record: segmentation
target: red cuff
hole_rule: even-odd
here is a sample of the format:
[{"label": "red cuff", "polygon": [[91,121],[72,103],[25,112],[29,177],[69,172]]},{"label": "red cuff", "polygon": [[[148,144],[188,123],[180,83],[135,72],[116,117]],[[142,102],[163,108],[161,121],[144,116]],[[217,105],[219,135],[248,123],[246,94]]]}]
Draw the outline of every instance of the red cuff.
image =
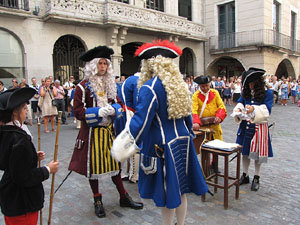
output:
[{"label": "red cuff", "polygon": [[222,121],[226,118],[227,114],[225,110],[226,109],[219,109],[216,114],[216,117],[219,117]]},{"label": "red cuff", "polygon": [[201,124],[200,119],[198,114],[193,114],[193,124],[198,123],[201,127]]}]

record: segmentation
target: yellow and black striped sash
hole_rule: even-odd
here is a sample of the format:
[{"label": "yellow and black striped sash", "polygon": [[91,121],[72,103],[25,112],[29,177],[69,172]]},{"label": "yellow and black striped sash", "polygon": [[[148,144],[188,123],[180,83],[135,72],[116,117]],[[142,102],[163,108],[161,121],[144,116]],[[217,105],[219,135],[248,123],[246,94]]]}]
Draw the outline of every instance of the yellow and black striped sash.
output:
[{"label": "yellow and black striped sash", "polygon": [[112,157],[110,152],[114,138],[112,131],[112,125],[108,126],[110,127],[97,127],[92,129],[92,143],[90,156],[91,168],[91,175],[94,174],[103,174],[108,173],[113,171],[117,171],[120,169],[119,164],[119,163],[115,161]]}]

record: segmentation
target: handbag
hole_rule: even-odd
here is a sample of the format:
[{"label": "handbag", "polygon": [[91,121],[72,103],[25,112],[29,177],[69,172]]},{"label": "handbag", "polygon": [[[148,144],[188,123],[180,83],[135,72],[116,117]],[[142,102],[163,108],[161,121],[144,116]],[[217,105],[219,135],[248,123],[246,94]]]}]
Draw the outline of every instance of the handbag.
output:
[{"label": "handbag", "polygon": [[50,91],[48,91],[51,99],[52,106],[55,106],[56,108],[57,104],[56,99],[53,99],[51,94]]}]

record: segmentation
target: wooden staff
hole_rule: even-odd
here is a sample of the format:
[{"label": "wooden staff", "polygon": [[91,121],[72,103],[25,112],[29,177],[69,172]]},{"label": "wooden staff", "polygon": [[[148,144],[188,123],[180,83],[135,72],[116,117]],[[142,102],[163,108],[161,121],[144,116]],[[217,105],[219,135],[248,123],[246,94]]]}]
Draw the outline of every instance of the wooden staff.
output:
[{"label": "wooden staff", "polygon": [[[52,174],[51,190],[50,195],[49,213],[48,221],[48,225],[52,224],[51,223],[52,207],[53,204],[54,188],[55,174]],[[57,160],[58,144],[58,140],[60,128],[62,113],[62,111],[59,111],[58,114],[58,120],[56,136],[55,146],[54,155],[54,160],[52,161],[56,162]]]},{"label": "wooden staff", "polygon": [[[40,118],[38,116],[38,124],[37,122],[38,128],[38,152],[39,152],[41,151],[40,144],[41,143],[40,138],[40,124],[41,126],[40,122]],[[42,225],[42,208],[40,211],[40,225]],[[40,169],[41,162],[40,158],[38,158],[38,166]]]}]

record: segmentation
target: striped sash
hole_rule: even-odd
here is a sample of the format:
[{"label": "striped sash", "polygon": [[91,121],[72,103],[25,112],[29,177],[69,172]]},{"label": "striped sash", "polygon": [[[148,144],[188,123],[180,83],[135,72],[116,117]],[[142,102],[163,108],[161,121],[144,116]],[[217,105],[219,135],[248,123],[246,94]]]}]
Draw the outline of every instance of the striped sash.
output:
[{"label": "striped sash", "polygon": [[267,123],[263,123],[265,124],[256,124],[254,137],[252,138],[250,146],[250,151],[249,158],[252,159],[260,161],[258,162],[260,163],[267,162],[269,148],[268,141],[269,136],[268,131],[268,127]]},{"label": "striped sash", "polygon": [[91,167],[90,172],[91,176],[96,175],[98,175],[108,173],[115,171],[119,171],[120,170],[119,163],[115,161],[112,157],[110,152],[112,145],[114,137],[112,131],[112,125],[108,126],[110,127],[97,127],[92,129],[92,139],[90,155],[90,165]]}]

